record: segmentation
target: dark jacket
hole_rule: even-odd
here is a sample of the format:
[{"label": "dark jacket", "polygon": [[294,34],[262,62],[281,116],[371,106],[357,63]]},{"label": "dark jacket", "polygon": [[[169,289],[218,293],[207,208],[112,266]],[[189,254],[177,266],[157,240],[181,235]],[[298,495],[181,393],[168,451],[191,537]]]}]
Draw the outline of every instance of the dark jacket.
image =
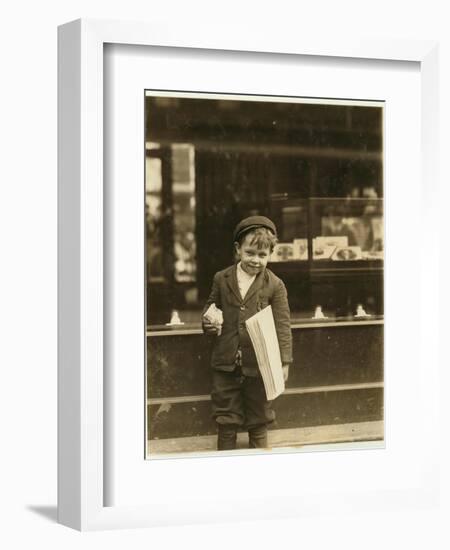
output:
[{"label": "dark jacket", "polygon": [[225,371],[232,371],[235,366],[236,355],[239,347],[242,352],[242,369],[244,374],[248,376],[257,376],[259,372],[256,356],[244,322],[256,313],[270,304],[272,308],[280,349],[282,364],[292,363],[292,337],[290,323],[290,313],[285,285],[274,273],[267,268],[256,276],[244,299],[241,298],[237,281],[237,264],[215,274],[211,292],[204,309],[204,313],[213,302],[222,310],[224,319],[221,336],[213,336],[213,346],[211,364],[214,369]]}]

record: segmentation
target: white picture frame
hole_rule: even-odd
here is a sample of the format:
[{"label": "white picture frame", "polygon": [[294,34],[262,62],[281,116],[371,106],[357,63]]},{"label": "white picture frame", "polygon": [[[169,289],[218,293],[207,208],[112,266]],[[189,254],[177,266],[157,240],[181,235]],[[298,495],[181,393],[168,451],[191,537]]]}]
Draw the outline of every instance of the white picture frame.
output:
[{"label": "white picture frame", "polygon": [[[79,20],[60,27],[58,73],[59,94],[58,203],[58,283],[59,287],[58,326],[58,519],[60,523],[81,530],[107,529],[214,521],[215,508],[205,514],[205,504],[188,495],[180,495],[180,502],[171,509],[148,505],[104,506],[105,496],[110,489],[105,481],[103,440],[105,403],[108,399],[108,391],[103,382],[106,351],[103,347],[104,315],[104,273],[103,268],[104,218],[108,211],[103,199],[103,103],[104,97],[103,60],[105,44],[121,44],[245,52],[268,52],[284,55],[305,55],[366,60],[407,61],[420,63],[421,87],[422,191],[427,207],[423,207],[424,242],[436,242],[437,177],[436,171],[438,103],[436,99],[438,73],[437,44],[432,41],[406,40],[349,40],[332,38],[328,40],[276,35],[271,37],[238,31],[231,36],[224,28],[194,38],[181,25],[177,33],[159,24],[89,20]],[[438,461],[436,448],[431,447],[423,454],[423,473],[418,484],[392,493],[388,505],[393,510],[406,506],[438,506],[439,473],[432,468]],[[262,497],[250,506],[238,506],[226,519],[256,519],[318,513],[324,508],[323,495],[317,494],[295,503],[288,499],[274,511],[268,510]],[[437,257],[437,249],[427,249],[428,266],[421,264],[421,295],[418,299],[421,317],[432,320],[433,310],[437,311],[438,296],[432,266]],[[438,356],[437,333],[421,327],[422,344],[426,345],[430,376],[423,383],[420,398],[424,398],[424,392],[431,392],[431,401],[438,392]],[[351,511],[355,507],[354,494],[341,491],[326,495],[327,507]],[[381,491],[377,499],[372,493],[357,502],[360,509],[375,511],[382,507],[383,497]],[[432,409],[430,418],[436,420],[438,411]]]}]

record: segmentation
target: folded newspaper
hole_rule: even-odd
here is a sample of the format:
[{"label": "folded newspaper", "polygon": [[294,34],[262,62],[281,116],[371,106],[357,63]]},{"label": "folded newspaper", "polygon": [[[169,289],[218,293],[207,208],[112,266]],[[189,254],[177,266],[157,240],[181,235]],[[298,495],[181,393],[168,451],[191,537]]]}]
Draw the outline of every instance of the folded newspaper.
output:
[{"label": "folded newspaper", "polygon": [[221,333],[223,321],[223,312],[217,307],[215,303],[212,303],[204,314],[203,317],[211,323],[217,328],[217,334],[220,335]]},{"label": "folded newspaper", "polygon": [[259,368],[262,376],[267,398],[269,401],[274,399],[284,392],[285,387],[279,345],[271,306],[269,305],[246,321],[247,330],[254,348]]}]

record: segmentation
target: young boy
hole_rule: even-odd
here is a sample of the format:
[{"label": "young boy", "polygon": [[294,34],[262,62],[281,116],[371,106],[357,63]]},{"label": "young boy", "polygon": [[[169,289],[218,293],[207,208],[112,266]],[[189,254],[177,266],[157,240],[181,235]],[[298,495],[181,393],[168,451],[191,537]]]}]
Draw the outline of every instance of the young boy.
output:
[{"label": "young boy", "polygon": [[272,308],[278,338],[285,382],[288,377],[289,365],[292,361],[292,340],[290,324],[290,314],[285,285],[273,272],[266,268],[269,259],[277,240],[275,224],[265,216],[251,216],[241,221],[236,227],[234,233],[234,244],[238,263],[215,274],[211,292],[206,304],[204,314],[213,302],[223,312],[223,325],[219,328],[203,317],[203,329],[206,334],[214,336],[212,356],[212,408],[218,431],[218,450],[231,450],[236,448],[237,429],[244,427],[249,432],[249,448],[267,448],[267,425],[274,420],[275,415],[267,398],[252,344],[246,329],[245,321],[270,304]]}]

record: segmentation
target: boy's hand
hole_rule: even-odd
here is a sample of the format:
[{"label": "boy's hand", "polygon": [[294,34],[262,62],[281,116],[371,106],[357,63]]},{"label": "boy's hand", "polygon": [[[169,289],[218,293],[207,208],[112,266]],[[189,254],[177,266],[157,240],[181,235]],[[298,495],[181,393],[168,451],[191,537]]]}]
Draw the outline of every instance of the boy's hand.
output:
[{"label": "boy's hand", "polygon": [[282,365],[283,375],[284,381],[285,383],[288,379],[289,373],[289,364],[284,364],[286,365]]},{"label": "boy's hand", "polygon": [[211,322],[203,318],[202,323],[203,329],[206,334],[215,335],[219,334],[218,333],[218,329],[217,325],[212,324]]}]

